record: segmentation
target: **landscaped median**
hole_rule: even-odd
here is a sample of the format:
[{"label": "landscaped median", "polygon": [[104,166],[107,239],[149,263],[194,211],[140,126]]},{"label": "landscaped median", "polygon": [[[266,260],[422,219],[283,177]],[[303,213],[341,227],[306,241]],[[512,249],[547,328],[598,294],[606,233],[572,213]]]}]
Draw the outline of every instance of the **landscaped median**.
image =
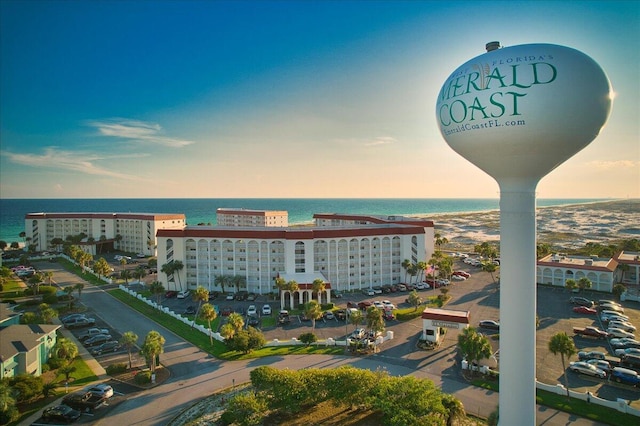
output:
[{"label": "landscaped median", "polygon": [[[313,345],[306,346],[297,341],[279,341],[277,345],[267,346],[249,353],[229,350],[225,343],[214,338],[212,346],[208,334],[202,332],[193,334],[193,320],[185,321],[156,308],[145,299],[136,297],[121,289],[108,290],[108,293],[137,311],[188,341],[202,350],[220,359],[227,360],[252,359],[266,356],[294,354],[344,354],[344,348],[339,346],[328,346],[325,341],[320,341]],[[196,320],[196,324],[207,330],[203,320]],[[219,316],[212,324],[212,329],[216,329],[220,320]]]}]

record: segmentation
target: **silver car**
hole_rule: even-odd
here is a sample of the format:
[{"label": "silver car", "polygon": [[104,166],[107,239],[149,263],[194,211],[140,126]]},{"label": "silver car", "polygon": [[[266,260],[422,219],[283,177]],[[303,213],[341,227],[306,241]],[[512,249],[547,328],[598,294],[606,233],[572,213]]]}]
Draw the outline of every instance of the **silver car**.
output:
[{"label": "silver car", "polygon": [[581,361],[571,362],[569,369],[574,372],[601,378],[606,378],[606,372],[589,363]]}]

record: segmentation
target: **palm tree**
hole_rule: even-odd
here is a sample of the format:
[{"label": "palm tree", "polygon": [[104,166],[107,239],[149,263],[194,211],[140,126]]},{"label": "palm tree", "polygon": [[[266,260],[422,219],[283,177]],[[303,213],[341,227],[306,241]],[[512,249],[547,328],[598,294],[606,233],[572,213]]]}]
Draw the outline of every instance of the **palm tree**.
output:
[{"label": "palm tree", "polygon": [[573,279],[567,279],[565,282],[565,288],[569,291],[573,291],[576,287],[577,289],[577,284],[575,280]]},{"label": "palm tree", "polygon": [[128,332],[123,333],[121,338],[119,342],[122,346],[126,348],[128,352],[129,364],[129,369],[133,368],[132,367],[132,349],[136,346],[138,339],[138,335],[131,331],[126,331]]},{"label": "palm tree", "polygon": [[231,276],[231,280],[236,289],[236,292],[239,292],[241,287],[244,287],[246,284],[246,279],[244,276],[236,275],[232,277]]},{"label": "palm tree", "polygon": [[141,348],[140,352],[145,358],[150,368],[151,373],[154,374],[157,366],[157,359],[164,351],[164,345],[166,341],[164,337],[160,335],[160,333],[156,331],[150,331],[145,338],[145,340]]},{"label": "palm tree", "polygon": [[321,308],[319,304],[316,300],[311,300],[305,305],[304,310],[304,315],[312,321],[312,330],[314,330],[316,321],[318,319],[322,316],[322,312]]},{"label": "palm tree", "polygon": [[160,305],[161,301],[161,296],[165,291],[165,289],[161,282],[157,281],[153,281],[150,286],[149,288],[150,292],[156,296],[156,300],[158,305]]},{"label": "palm tree", "polygon": [[587,277],[583,277],[578,280],[577,285],[580,290],[588,289],[592,287],[592,283]]},{"label": "palm tree", "polygon": [[437,233],[434,236],[435,240],[435,244],[439,251],[441,247],[441,246],[446,244],[448,243],[448,239],[446,237],[442,237],[441,234]]},{"label": "palm tree", "polygon": [[322,301],[321,293],[325,291],[325,283],[323,279],[317,278],[312,283],[312,287],[317,296],[317,300],[320,305]]},{"label": "palm tree", "polygon": [[80,301],[82,290],[83,290],[85,286],[84,283],[80,282],[79,282],[74,285],[74,289],[77,290],[78,294],[78,298]]},{"label": "palm tree", "polygon": [[147,274],[146,270],[143,265],[139,265],[133,272],[133,277],[137,279],[140,282],[142,282],[142,278],[144,278]]},{"label": "palm tree", "polygon": [[51,286],[53,277],[53,271],[46,271],[45,273],[44,271],[44,276],[47,281],[48,286]]},{"label": "palm tree", "polygon": [[214,283],[216,286],[220,286],[221,290],[221,291],[224,295],[225,291],[225,285],[227,282],[226,276],[224,275],[219,275],[214,278]]},{"label": "palm tree", "polygon": [[456,398],[452,395],[448,394],[443,394],[442,403],[447,412],[447,417],[446,422],[447,426],[452,426],[457,423],[456,421],[466,418],[466,413],[463,405],[461,401]]},{"label": "palm tree", "polygon": [[63,359],[68,361],[72,361],[78,355],[79,351],[77,345],[70,340],[63,337],[59,337],[56,342],[56,343],[52,352],[58,358]]},{"label": "palm tree", "polygon": [[177,260],[172,260],[173,265],[173,269],[174,273],[177,273],[178,283],[180,287],[181,292],[182,291],[182,287],[180,277],[180,271],[184,269],[184,265],[181,261]]},{"label": "palm tree", "polygon": [[121,278],[125,280],[125,285],[128,285],[128,281],[132,276],[130,271],[126,269],[123,269],[120,273]]},{"label": "palm tree", "polygon": [[401,265],[402,267],[405,271],[405,280],[403,281],[407,282],[407,273],[409,268],[412,264],[412,262],[408,259],[404,259]]},{"label": "palm tree", "polygon": [[235,335],[236,334],[243,329],[244,325],[244,320],[241,314],[234,312],[228,316],[227,324],[233,329],[233,334]]},{"label": "palm tree", "polygon": [[210,303],[206,303],[201,306],[200,312],[200,316],[207,321],[208,325],[210,341],[210,344],[213,345],[211,325],[211,322],[217,318],[217,313],[214,307]]},{"label": "palm tree", "polygon": [[[173,262],[170,262],[163,264],[160,270],[163,273],[167,276],[167,282],[169,285],[169,283],[173,277],[174,271],[174,267]],[[219,277],[216,277],[216,281],[217,279]],[[174,288],[175,290],[175,286],[174,284]]]},{"label": "palm tree", "polygon": [[576,348],[572,339],[565,332],[561,332],[552,336],[548,344],[549,351],[555,355],[560,354],[563,368],[563,374],[565,379],[565,383],[567,391],[567,398],[569,398],[569,386],[568,379],[566,372],[565,357],[570,360],[570,357],[576,353]]},{"label": "palm tree", "polygon": [[481,265],[483,271],[487,272],[491,275],[492,281],[493,282],[495,282],[495,279],[493,273],[496,271],[497,267],[492,261],[483,261]]},{"label": "palm tree", "polygon": [[424,272],[427,268],[427,263],[424,261],[420,261],[416,264],[416,268],[418,272],[418,277],[417,282],[422,282],[423,280]]},{"label": "palm tree", "polygon": [[198,286],[192,294],[193,301],[198,303],[198,305],[192,326],[195,325],[196,318],[198,317],[203,302],[208,302],[209,298],[209,293],[206,288],[202,286]]},{"label": "palm tree", "polygon": [[361,311],[359,310],[355,310],[350,314],[349,321],[354,325],[354,329],[357,329],[360,323],[362,323],[364,319],[364,317]]}]

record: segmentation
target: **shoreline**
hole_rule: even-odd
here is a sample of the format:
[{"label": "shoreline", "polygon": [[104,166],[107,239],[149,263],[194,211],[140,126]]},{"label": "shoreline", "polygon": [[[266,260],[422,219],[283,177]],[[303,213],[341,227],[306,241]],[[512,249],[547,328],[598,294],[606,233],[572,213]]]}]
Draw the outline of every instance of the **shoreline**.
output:
[{"label": "shoreline", "polygon": [[[596,202],[557,206],[545,206],[536,208],[537,242],[550,245],[557,250],[583,247],[587,242],[606,243],[628,239],[640,238],[640,199],[620,200]],[[414,216],[426,219],[433,220],[436,233],[450,241],[442,249],[457,251],[472,251],[475,245],[485,241],[499,244],[500,218],[500,210],[472,213],[439,214],[426,216]]]}]

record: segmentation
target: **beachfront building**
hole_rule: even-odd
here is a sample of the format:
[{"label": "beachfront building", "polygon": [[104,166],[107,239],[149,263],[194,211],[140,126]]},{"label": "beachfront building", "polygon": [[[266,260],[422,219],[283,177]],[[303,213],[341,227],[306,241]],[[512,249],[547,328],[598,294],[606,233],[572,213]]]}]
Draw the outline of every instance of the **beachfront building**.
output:
[{"label": "beachfront building", "polygon": [[618,261],[618,268],[620,272],[620,282],[625,285],[629,285],[640,286],[640,252],[635,252],[621,251],[614,256],[614,260]]},{"label": "beachfront building", "polygon": [[386,284],[400,283],[403,275],[402,262],[407,259],[414,263],[427,260],[433,252],[433,223],[429,221],[395,222],[363,225],[292,227],[187,226],[182,229],[162,229],[157,232],[159,266],[179,260],[183,266],[170,275],[159,273],[158,278],[167,289],[191,289],[202,286],[210,290],[222,290],[218,277],[223,276],[239,277],[238,287],[226,285],[225,290],[230,291],[243,290],[260,294],[276,292],[275,278],[282,275],[290,277],[299,284],[313,284],[305,278],[320,273],[330,289],[343,291],[362,290]]},{"label": "beachfront building", "polygon": [[567,280],[572,279],[577,282],[584,277],[588,278],[592,284],[591,290],[611,293],[615,282],[615,273],[618,263],[615,259],[609,258],[600,258],[596,256],[572,256],[555,254],[551,254],[537,261],[537,284],[543,284],[564,287]]},{"label": "beachfront building", "polygon": [[36,251],[55,250],[59,248],[51,241],[58,240],[67,241],[67,238],[72,238],[82,234],[84,238],[78,242],[73,242],[87,252],[94,255],[114,250],[152,256],[156,255],[156,232],[161,229],[182,229],[186,223],[185,214],[131,213],[30,213],[25,216],[25,238]]},{"label": "beachfront building", "polygon": [[218,208],[216,212],[217,222],[217,226],[255,227],[288,227],[288,211],[280,211],[258,210],[231,208]]}]

